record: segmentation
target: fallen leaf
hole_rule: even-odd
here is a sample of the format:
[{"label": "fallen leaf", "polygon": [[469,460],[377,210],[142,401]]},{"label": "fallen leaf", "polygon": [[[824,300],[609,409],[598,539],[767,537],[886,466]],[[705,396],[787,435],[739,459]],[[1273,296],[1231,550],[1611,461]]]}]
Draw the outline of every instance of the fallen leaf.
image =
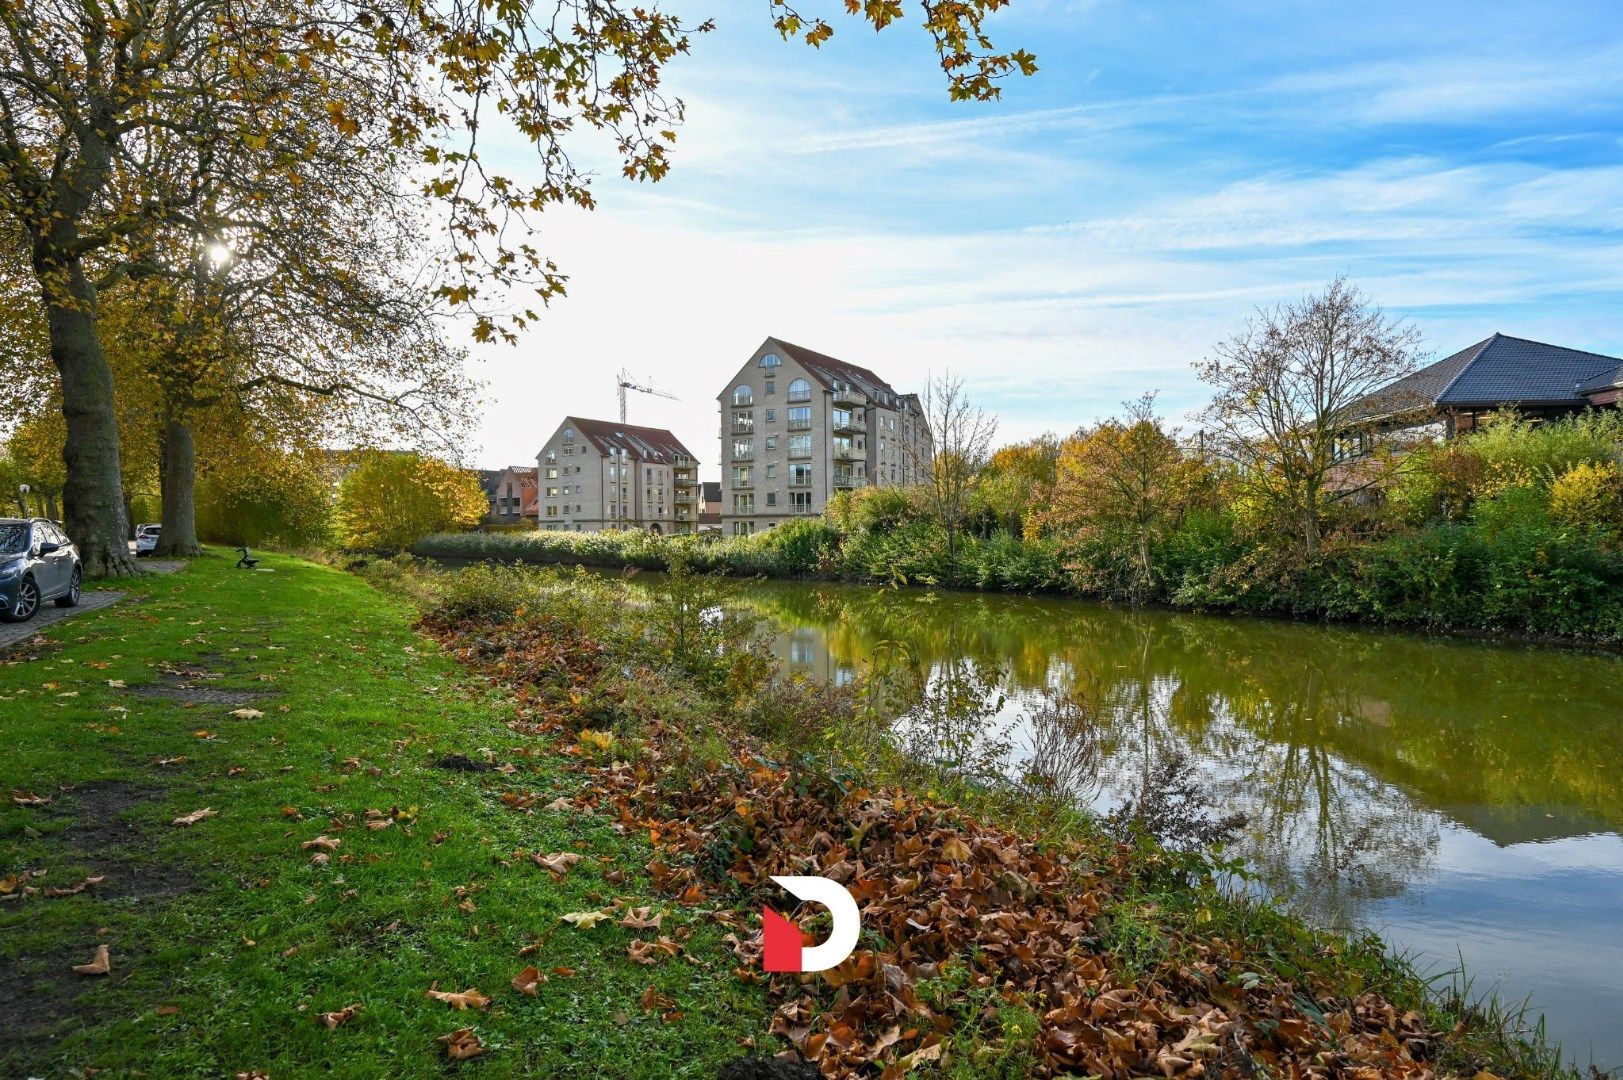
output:
[{"label": "fallen leaf", "polygon": [[583,911],[567,913],[561,916],[561,920],[572,924],[581,929],[589,929],[599,923],[612,918],[612,912],[607,910],[599,911]]},{"label": "fallen leaf", "polygon": [[338,839],[329,837],[324,834],[311,840],[301,843],[301,849],[308,849],[314,847],[327,851],[334,851],[341,845],[342,841]]},{"label": "fallen leaf", "polygon": [[484,1045],[478,1035],[474,1033],[472,1028],[463,1028],[446,1035],[439,1037],[438,1041],[445,1043],[448,1057],[453,1060],[462,1060],[476,1056],[484,1051]]},{"label": "fallen leaf", "polygon": [[12,792],[12,801],[19,806],[35,807],[47,804],[52,801],[52,796],[40,796],[28,791],[15,788]]},{"label": "fallen leaf", "polygon": [[317,1022],[324,1024],[329,1030],[335,1029],[341,1024],[352,1018],[363,1006],[359,1003],[354,1003],[338,1011],[321,1013],[316,1017]]},{"label": "fallen leaf", "polygon": [[545,978],[533,964],[525,968],[511,980],[511,984],[514,989],[530,996],[536,996],[538,992],[538,986],[546,982]]},{"label": "fallen leaf", "polygon": [[561,852],[544,855],[532,854],[531,859],[538,866],[548,871],[560,880],[567,874],[569,870],[581,860],[582,856],[569,852]]},{"label": "fallen leaf", "polygon": [[631,929],[660,929],[664,911],[650,916],[651,907],[646,906],[632,909],[619,921],[619,925]]},{"label": "fallen leaf", "polygon": [[116,679],[109,679],[107,682],[108,687],[116,689],[122,689],[126,687],[126,684],[124,680]]},{"label": "fallen leaf", "polygon": [[435,987],[437,983],[427,991],[427,996],[450,1005],[452,1009],[459,1011],[471,1008],[484,1009],[489,1007],[491,999],[481,994],[477,989],[471,988],[459,993],[438,991]]},{"label": "fallen leaf", "polygon": [[574,804],[568,797],[558,797],[542,808],[550,812],[562,812],[574,810]]},{"label": "fallen leaf", "polygon": [[218,812],[210,808],[203,808],[176,818],[171,822],[172,826],[188,827],[210,817],[218,816]]},{"label": "fallen leaf", "polygon": [[109,948],[105,943],[97,947],[94,957],[90,962],[73,966],[72,970],[76,973],[84,975],[108,975],[110,971],[110,953]]},{"label": "fallen leaf", "polygon": [[154,1011],[157,1016],[171,1016],[180,1014],[181,1010],[179,1006],[165,1004],[156,1006]]},{"label": "fallen leaf", "polygon": [[255,709],[244,707],[232,711],[230,715],[236,718],[246,720],[250,720],[262,718],[264,714],[260,711]]}]

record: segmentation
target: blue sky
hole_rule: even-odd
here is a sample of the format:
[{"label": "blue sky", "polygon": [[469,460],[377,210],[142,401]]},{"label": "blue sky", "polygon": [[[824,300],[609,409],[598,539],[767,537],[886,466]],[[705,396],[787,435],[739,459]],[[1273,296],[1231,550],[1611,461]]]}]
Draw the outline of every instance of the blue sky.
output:
[{"label": "blue sky", "polygon": [[526,461],[564,413],[612,416],[614,371],[623,366],[684,400],[633,399],[632,421],[671,427],[716,473],[716,393],[769,333],[869,366],[905,390],[944,368],[962,374],[1011,439],[1093,421],[1145,389],[1159,390],[1165,412],[1179,419],[1205,396],[1189,367],[1261,306],[1292,298],[1344,272],[1391,312],[1414,319],[1438,358],[1497,330],[1615,354],[1623,353],[1623,20],[1615,3],[1307,3],[1018,0],[993,23],[998,42],[1035,51],[1041,70],[990,104],[951,104],[927,40],[907,25],[877,35],[839,15],[834,39],[820,52],[776,38],[763,2],[677,6],[719,23],[670,74],[688,110],[670,178],[655,186],[619,181],[604,147],[585,144],[602,171],[597,212],[548,214],[540,240],[571,277],[571,290],[515,348],[478,350],[490,397],[480,464]]}]

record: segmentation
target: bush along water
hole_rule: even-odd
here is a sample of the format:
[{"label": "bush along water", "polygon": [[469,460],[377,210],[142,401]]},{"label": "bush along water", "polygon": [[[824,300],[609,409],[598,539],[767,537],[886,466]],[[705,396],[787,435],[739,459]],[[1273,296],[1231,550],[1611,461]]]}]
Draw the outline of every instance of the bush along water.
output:
[{"label": "bush along water", "polygon": [[665,537],[645,532],[462,534],[425,537],[412,550],[431,559],[667,569],[677,558],[696,571],[1017,592],[1045,592],[1200,609],[1368,622],[1421,629],[1623,643],[1623,416],[1597,413],[1536,425],[1509,415],[1493,418],[1476,434],[1421,449],[1402,459],[1382,487],[1337,507],[1323,524],[1323,540],[1307,550],[1242,480],[1213,465],[1170,469],[1164,482],[1177,488],[1172,494],[1148,495],[1113,514],[1100,512],[1086,491],[1068,490],[1064,467],[1050,483],[999,484],[996,474],[983,477],[976,527],[950,555],[947,535],[912,493],[899,488],[871,488],[834,497],[825,517],[794,520],[749,537]]}]

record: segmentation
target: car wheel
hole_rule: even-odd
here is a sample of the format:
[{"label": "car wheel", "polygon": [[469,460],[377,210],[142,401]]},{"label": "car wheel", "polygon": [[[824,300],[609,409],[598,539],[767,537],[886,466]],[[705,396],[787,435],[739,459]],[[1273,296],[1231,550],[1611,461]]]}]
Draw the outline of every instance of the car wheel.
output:
[{"label": "car wheel", "polygon": [[55,603],[60,608],[72,608],[79,604],[81,596],[82,573],[80,568],[76,566],[73,571],[68,592],[56,599]]},{"label": "car wheel", "polygon": [[10,608],[0,612],[6,622],[25,622],[33,618],[39,607],[40,595],[37,587],[32,578],[25,577],[18,584],[16,599]]}]

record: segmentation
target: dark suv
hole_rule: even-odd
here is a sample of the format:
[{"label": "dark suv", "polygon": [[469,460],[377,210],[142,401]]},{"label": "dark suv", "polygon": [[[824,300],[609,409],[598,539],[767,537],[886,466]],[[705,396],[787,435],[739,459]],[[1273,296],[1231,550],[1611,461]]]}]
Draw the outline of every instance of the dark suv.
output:
[{"label": "dark suv", "polygon": [[53,599],[59,607],[73,607],[79,603],[82,578],[81,560],[75,546],[56,524],[46,519],[0,519],[0,621],[21,622],[32,619],[44,601]]}]

